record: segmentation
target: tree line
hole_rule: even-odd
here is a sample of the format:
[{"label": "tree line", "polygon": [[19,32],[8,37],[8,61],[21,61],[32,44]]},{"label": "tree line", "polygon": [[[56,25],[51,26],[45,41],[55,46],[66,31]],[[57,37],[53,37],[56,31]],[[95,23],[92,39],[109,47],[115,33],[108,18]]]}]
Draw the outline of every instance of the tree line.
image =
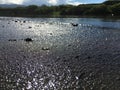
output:
[{"label": "tree line", "polygon": [[83,4],[76,6],[70,5],[66,5],[52,6],[48,6],[44,5],[40,6],[32,5],[24,7],[8,8],[0,8],[0,15],[7,16],[86,16],[84,15],[89,16],[87,15],[92,16],[112,16],[110,15],[115,16],[120,16],[120,1],[116,0],[117,1],[108,0],[110,1],[106,1],[100,4]]}]

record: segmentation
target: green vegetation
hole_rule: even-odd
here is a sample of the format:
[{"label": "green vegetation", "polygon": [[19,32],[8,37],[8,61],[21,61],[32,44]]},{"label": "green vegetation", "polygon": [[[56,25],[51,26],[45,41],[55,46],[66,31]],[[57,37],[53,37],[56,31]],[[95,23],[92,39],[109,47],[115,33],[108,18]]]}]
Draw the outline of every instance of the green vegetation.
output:
[{"label": "green vegetation", "polygon": [[45,6],[47,5],[38,6],[32,5],[24,7],[8,8],[0,8],[0,15],[3,16],[50,16],[50,17],[54,16],[52,17],[56,16],[54,17],[59,16],[120,16],[120,1],[116,0],[112,1],[114,0],[109,0],[107,1],[106,1],[100,4],[84,4],[76,6],[71,5],[67,5],[51,6]]}]

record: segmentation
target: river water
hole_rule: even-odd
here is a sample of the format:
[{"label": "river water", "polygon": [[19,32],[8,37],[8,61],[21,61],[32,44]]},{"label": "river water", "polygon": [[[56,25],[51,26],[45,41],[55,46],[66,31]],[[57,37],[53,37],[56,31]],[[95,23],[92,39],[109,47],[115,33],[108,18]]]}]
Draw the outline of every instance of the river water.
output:
[{"label": "river water", "polygon": [[[0,17],[0,90],[120,90],[120,19],[116,19],[94,18],[28,18]],[[31,38],[33,41],[25,41],[26,38]],[[79,24],[76,26],[74,26],[70,23]]]}]

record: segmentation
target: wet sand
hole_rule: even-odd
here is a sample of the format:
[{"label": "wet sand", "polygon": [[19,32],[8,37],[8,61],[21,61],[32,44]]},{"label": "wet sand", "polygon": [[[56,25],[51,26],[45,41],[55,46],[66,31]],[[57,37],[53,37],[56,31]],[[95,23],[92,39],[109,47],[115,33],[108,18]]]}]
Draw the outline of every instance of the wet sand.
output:
[{"label": "wet sand", "polygon": [[[65,19],[52,19],[48,18],[42,19],[32,18],[9,18],[1,17],[0,20],[0,90],[120,90],[120,32],[120,28],[113,27],[113,28],[109,27],[105,27],[102,23],[105,21],[98,22],[102,24],[99,26],[95,26],[91,24],[86,24],[78,22],[79,19],[72,19],[73,23],[78,23],[78,26],[74,26],[69,22]],[[26,38],[31,38],[32,40],[26,42]]]}]

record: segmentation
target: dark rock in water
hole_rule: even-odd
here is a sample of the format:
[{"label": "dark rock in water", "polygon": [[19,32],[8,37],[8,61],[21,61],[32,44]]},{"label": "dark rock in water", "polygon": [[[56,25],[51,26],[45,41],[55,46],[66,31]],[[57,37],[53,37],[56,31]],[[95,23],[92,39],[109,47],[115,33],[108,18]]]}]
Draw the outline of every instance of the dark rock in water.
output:
[{"label": "dark rock in water", "polygon": [[72,46],[70,44],[67,46]]},{"label": "dark rock in water", "polygon": [[79,24],[71,23],[72,26],[77,27],[78,25]]},{"label": "dark rock in water", "polygon": [[29,26],[28,29],[29,27],[29,29],[33,27]]},{"label": "dark rock in water", "polygon": [[91,59],[91,57],[89,56],[86,58]]},{"label": "dark rock in water", "polygon": [[34,41],[30,38],[27,38],[23,40],[27,42],[31,42]]},{"label": "dark rock in water", "polygon": [[77,59],[80,57],[78,55],[74,57]]},{"label": "dark rock in water", "polygon": [[67,62],[67,60],[63,60],[63,62]]},{"label": "dark rock in water", "polygon": [[50,48],[46,47],[42,47],[42,50],[50,50]]},{"label": "dark rock in water", "polygon": [[18,41],[15,39],[10,39],[7,41]]},{"label": "dark rock in water", "polygon": [[17,22],[19,21],[14,21]]},{"label": "dark rock in water", "polygon": [[48,34],[52,35],[54,34],[50,33]]},{"label": "dark rock in water", "polygon": [[26,23],[26,21],[23,21],[23,23]]}]

